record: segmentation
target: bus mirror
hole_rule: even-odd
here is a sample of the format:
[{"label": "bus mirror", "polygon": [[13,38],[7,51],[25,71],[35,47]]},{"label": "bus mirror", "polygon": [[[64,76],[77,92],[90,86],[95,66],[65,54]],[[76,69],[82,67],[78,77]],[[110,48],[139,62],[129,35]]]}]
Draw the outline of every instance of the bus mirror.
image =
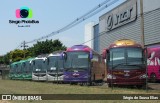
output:
[{"label": "bus mirror", "polygon": [[151,57],[151,53],[147,51],[149,50],[146,48],[145,49],[144,47],[143,52],[146,58],[150,58]]},{"label": "bus mirror", "polygon": [[93,54],[94,53],[90,52],[90,59],[93,59]]},{"label": "bus mirror", "polygon": [[105,59],[106,59],[107,49],[104,49],[102,54],[102,58]]},{"label": "bus mirror", "polygon": [[33,61],[33,65],[35,65],[35,61]]},{"label": "bus mirror", "polygon": [[61,54],[61,58],[65,60],[67,59],[67,54],[68,53],[64,52]]},{"label": "bus mirror", "polygon": [[147,49],[147,58],[152,58],[154,54],[155,53],[150,51],[152,50]]},{"label": "bus mirror", "polygon": [[64,52],[60,53],[60,59],[63,60],[63,53]]},{"label": "bus mirror", "polygon": [[147,65],[147,58],[150,58],[151,55],[150,54],[148,51],[149,50],[145,47],[143,50],[144,60]]},{"label": "bus mirror", "polygon": [[106,53],[103,53],[102,55],[103,59],[106,59]]}]

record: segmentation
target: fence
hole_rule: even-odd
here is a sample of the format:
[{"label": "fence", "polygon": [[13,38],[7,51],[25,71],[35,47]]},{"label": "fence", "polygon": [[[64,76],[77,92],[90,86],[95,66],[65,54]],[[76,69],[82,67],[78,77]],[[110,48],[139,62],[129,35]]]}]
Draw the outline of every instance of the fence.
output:
[{"label": "fence", "polygon": [[2,79],[9,79],[9,70],[2,70]]}]

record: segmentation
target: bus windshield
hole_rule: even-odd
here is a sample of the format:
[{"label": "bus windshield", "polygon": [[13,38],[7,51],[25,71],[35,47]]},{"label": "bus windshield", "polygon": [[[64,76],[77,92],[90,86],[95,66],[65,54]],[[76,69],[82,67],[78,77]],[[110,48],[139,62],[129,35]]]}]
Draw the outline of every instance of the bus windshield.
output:
[{"label": "bus windshield", "polygon": [[126,69],[124,68],[129,69],[135,69],[135,67],[141,69],[142,67],[143,65],[144,67],[144,62],[142,48],[137,48],[129,47],[127,48],[114,48],[110,50],[110,54],[108,60],[109,58],[108,63],[108,64],[111,69],[112,66],[112,69],[119,69],[121,68]]},{"label": "bus windshield", "polygon": [[57,57],[58,59],[58,66],[59,70],[57,71],[63,71],[63,60],[59,57],[61,56]]},{"label": "bus windshield", "polygon": [[46,62],[42,59],[37,59],[32,62],[34,62],[33,66],[33,70],[36,71],[44,71],[46,69],[45,64],[44,62]]},{"label": "bus windshield", "polygon": [[48,66],[48,70],[55,71],[56,71],[58,67],[59,70],[63,69],[63,60],[60,59],[60,56],[52,56],[48,58],[49,60]]},{"label": "bus windshield", "polygon": [[77,69],[87,69],[89,65],[89,53],[87,52],[83,52],[77,51],[79,52],[76,51],[74,52],[67,52],[67,57],[64,63],[64,68]]},{"label": "bus windshield", "polygon": [[50,56],[52,57],[48,57],[49,62],[48,60],[49,63],[48,64],[48,70],[55,71],[56,71],[57,68],[56,67],[57,57],[55,56]]}]

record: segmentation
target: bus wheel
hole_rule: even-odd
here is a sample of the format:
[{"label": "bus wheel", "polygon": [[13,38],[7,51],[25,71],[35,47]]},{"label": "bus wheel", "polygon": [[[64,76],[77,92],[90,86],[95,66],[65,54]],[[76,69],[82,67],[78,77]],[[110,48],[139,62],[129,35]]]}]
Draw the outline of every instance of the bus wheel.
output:
[{"label": "bus wheel", "polygon": [[70,85],[77,85],[79,83],[70,82]]},{"label": "bus wheel", "polygon": [[91,82],[86,83],[87,86],[92,86],[94,84]]},{"label": "bus wheel", "polygon": [[70,85],[74,85],[74,83],[72,82],[70,82]]},{"label": "bus wheel", "polygon": [[111,85],[112,84],[108,83],[108,87],[111,87]]},{"label": "bus wheel", "polygon": [[152,73],[150,77],[151,78],[151,82],[154,83],[156,82],[156,74]]},{"label": "bus wheel", "polygon": [[138,85],[136,86],[138,89],[142,89],[143,87],[143,85]]},{"label": "bus wheel", "polygon": [[83,83],[79,83],[80,86],[83,86]]}]

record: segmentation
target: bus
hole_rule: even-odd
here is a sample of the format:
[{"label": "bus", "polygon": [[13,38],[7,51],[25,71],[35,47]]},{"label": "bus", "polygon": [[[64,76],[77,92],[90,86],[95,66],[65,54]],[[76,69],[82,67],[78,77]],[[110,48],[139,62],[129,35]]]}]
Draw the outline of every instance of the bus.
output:
[{"label": "bus", "polygon": [[46,69],[47,69],[45,61],[46,61],[46,57],[43,57],[39,56],[35,58],[36,59],[31,60],[31,65],[33,70],[32,71],[32,80],[35,81],[46,81],[47,79],[46,73]]},{"label": "bus", "polygon": [[148,57],[147,61],[148,69],[147,67],[148,71],[148,79],[152,82],[160,81],[160,45],[154,45],[156,46],[151,46],[147,47],[148,51]]},{"label": "bus", "polygon": [[32,58],[28,58],[30,59],[18,61],[11,64],[10,67],[9,78],[12,79],[32,79],[32,74],[31,76],[32,70],[31,71],[32,68],[30,64],[30,61],[34,59]]},{"label": "bus", "polygon": [[105,69],[104,62],[102,60],[102,56],[87,46],[85,45],[75,45],[69,48],[64,52],[63,52],[62,56],[64,61],[64,82],[72,84],[76,83],[76,84],[78,83],[82,85],[92,85],[92,83],[101,82],[102,82],[105,76]]},{"label": "bus", "polygon": [[63,72],[64,68],[63,70],[63,60],[61,58],[61,53],[59,52],[57,53],[51,53],[47,58],[47,81],[58,82],[63,82],[64,73]]},{"label": "bus", "polygon": [[146,85],[147,74],[146,73],[146,49],[142,49],[144,48],[139,44],[132,40],[128,39],[120,39],[122,40],[118,40],[111,44],[108,48],[104,49],[103,54],[103,58],[106,59],[107,77],[108,86],[110,87],[114,85],[129,85],[134,86],[141,87]]}]

